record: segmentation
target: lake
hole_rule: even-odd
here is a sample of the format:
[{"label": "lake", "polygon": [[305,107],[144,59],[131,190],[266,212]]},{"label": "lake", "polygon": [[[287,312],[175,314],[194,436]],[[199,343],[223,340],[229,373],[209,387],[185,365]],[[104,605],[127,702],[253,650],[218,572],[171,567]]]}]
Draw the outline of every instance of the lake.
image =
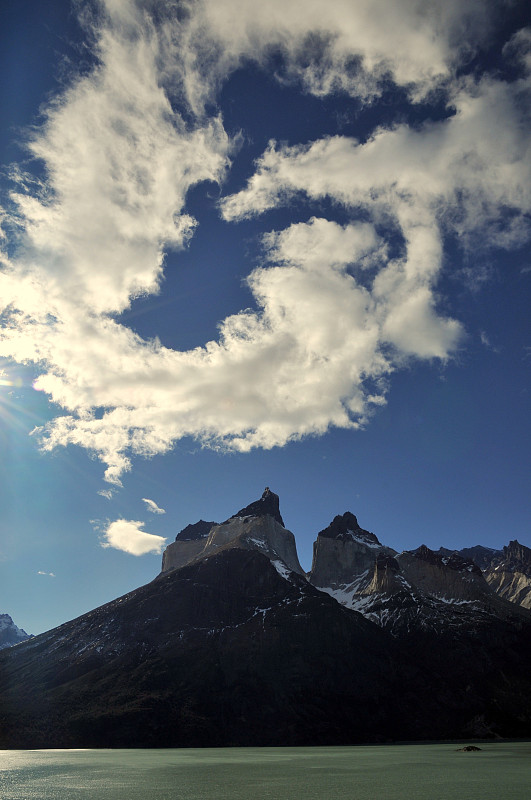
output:
[{"label": "lake", "polygon": [[531,742],[498,742],[479,745],[482,752],[456,752],[457,744],[437,744],[339,747],[99,750],[76,750],[0,751],[0,797],[4,800],[131,800],[299,800],[403,800],[523,800],[531,792]]}]

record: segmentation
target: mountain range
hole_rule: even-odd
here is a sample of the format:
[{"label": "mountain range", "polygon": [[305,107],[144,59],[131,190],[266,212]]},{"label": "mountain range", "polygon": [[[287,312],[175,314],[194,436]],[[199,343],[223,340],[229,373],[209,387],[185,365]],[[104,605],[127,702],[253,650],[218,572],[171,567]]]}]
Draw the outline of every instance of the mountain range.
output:
[{"label": "mountain range", "polygon": [[294,535],[284,527],[277,495],[267,488],[260,498],[221,523],[200,521],[183,529],[164,553],[161,573],[150,583],[71,622],[0,652],[0,747],[131,747],[330,744],[495,737],[527,737],[531,735],[531,550],[515,541],[498,551],[479,546],[458,551],[419,549],[399,553],[381,544],[375,534],[361,528],[353,513],[338,515],[316,538],[311,571],[306,575],[299,564]]}]

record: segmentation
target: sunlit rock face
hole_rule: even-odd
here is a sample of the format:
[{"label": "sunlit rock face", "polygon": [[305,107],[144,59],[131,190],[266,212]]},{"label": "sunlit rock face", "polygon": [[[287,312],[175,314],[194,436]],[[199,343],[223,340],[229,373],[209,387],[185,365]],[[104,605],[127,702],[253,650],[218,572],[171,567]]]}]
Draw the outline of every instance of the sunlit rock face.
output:
[{"label": "sunlit rock face", "polygon": [[405,578],[423,592],[438,598],[459,601],[485,600],[494,594],[487,583],[480,569],[474,561],[464,558],[456,553],[445,555],[434,551],[422,544],[420,547],[412,551],[405,551],[397,556],[397,561]]},{"label": "sunlit rock face", "polygon": [[167,547],[163,555],[162,573],[181,567],[194,561],[211,555],[220,549],[234,547],[249,550],[257,550],[268,557],[271,561],[277,561],[300,575],[304,574],[298,559],[294,534],[285,528],[279,508],[279,497],[267,487],[261,498],[245,507],[221,524],[201,522],[188,526],[178,535],[176,541]]},{"label": "sunlit rock face", "polygon": [[493,558],[485,573],[485,577],[490,586],[502,597],[526,608],[531,609],[531,549],[514,540],[510,542],[508,546],[504,547],[502,552]]},{"label": "sunlit rock face", "polygon": [[[380,544],[376,536],[360,528],[354,515],[348,513],[334,519],[333,523],[319,534],[314,545],[314,559],[310,581],[345,607],[359,612],[397,638],[422,633],[461,635],[463,631],[488,631],[498,621],[518,620],[522,624],[529,623],[528,610],[520,609],[502,595],[496,593],[475,561],[459,553],[442,548],[436,552],[425,546],[398,554]],[[504,569],[523,569],[522,561],[526,555],[517,542],[515,547],[497,551],[482,547],[474,548],[479,558],[489,565],[489,557],[498,559],[510,549],[511,553],[504,560]],[[520,573],[499,572],[512,590],[527,585]]]},{"label": "sunlit rock face", "polygon": [[396,551],[382,545],[374,534],[361,528],[355,515],[349,512],[336,516],[326,529],[320,531],[314,544],[312,566],[309,576],[310,583],[318,587],[329,587],[336,589],[342,586],[347,586],[364,574],[372,571],[377,558],[381,554],[393,556]]},{"label": "sunlit rock face", "polygon": [[177,535],[175,542],[171,543],[165,550],[163,554],[162,567],[162,573],[181,567],[193,561],[201,553],[205,546],[206,540],[210,531],[218,523],[201,520],[196,523],[188,525]]},{"label": "sunlit rock face", "polygon": [[392,556],[381,553],[377,558],[373,568],[372,577],[369,584],[365,588],[362,593],[368,595],[375,593],[385,593],[391,595],[403,591],[404,583],[400,573],[400,567],[396,559]]},{"label": "sunlit rock face", "polygon": [[[531,610],[531,549],[521,544],[516,539],[500,550],[479,545],[458,550],[457,554],[465,558],[471,559],[482,569],[485,579],[495,592],[504,599]],[[452,555],[452,551],[440,547],[439,553],[446,555]]]}]

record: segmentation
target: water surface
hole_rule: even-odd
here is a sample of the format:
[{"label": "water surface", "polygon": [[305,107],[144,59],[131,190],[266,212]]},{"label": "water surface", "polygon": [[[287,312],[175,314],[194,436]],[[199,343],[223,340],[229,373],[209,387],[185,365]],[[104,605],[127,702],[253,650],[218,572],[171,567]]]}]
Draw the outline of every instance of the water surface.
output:
[{"label": "water surface", "polygon": [[456,752],[456,744],[296,748],[260,748],[0,751],[0,797],[4,800],[183,800],[375,800],[507,800],[523,800],[531,794],[531,742],[507,743],[481,744],[481,752]]}]

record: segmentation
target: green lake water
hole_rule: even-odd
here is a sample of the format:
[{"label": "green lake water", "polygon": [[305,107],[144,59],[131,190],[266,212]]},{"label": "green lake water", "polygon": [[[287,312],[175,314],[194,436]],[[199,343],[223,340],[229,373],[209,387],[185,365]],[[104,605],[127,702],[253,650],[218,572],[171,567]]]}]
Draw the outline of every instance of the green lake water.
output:
[{"label": "green lake water", "polygon": [[481,744],[481,752],[456,752],[457,744],[295,748],[249,748],[142,750],[70,750],[0,751],[0,799],[5,800],[184,800],[379,800],[524,800],[531,796],[531,742],[499,743]]}]

